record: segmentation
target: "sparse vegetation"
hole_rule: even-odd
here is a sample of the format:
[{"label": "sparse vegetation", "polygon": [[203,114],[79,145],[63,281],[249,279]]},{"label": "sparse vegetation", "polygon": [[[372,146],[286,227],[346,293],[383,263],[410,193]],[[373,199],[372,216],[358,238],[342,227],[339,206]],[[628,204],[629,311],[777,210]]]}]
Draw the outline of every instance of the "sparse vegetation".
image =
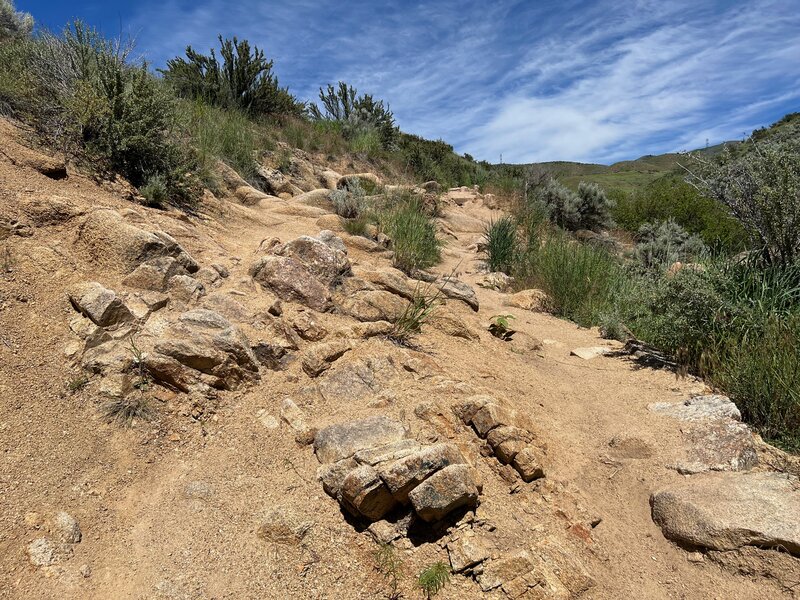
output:
[{"label": "sparse vegetation", "polygon": [[435,222],[425,213],[419,199],[411,196],[395,196],[390,201],[389,207],[381,212],[377,219],[391,240],[394,253],[393,262],[394,266],[408,273],[433,266],[441,260],[441,249],[443,244],[437,235]]},{"label": "sparse vegetation", "polygon": [[362,187],[360,181],[356,178],[348,179],[345,188],[333,191],[330,195],[331,202],[333,203],[336,214],[345,219],[355,219],[363,215],[367,209],[366,196],[366,192]]},{"label": "sparse vegetation", "polygon": [[384,579],[388,588],[386,596],[389,600],[399,600],[402,595],[400,591],[400,584],[403,578],[403,561],[398,555],[394,547],[389,544],[380,544],[378,548],[374,553],[375,568]]},{"label": "sparse vegetation", "polygon": [[82,389],[89,383],[89,379],[84,375],[78,375],[70,380],[67,385],[67,389],[72,393],[74,393]]},{"label": "sparse vegetation", "polygon": [[512,338],[515,332],[510,326],[510,322],[516,318],[514,315],[508,314],[502,314],[491,317],[491,323],[488,328],[490,333],[494,336],[504,341],[510,341]]},{"label": "sparse vegetation", "polygon": [[423,569],[418,576],[417,584],[422,591],[425,598],[429,600],[440,592],[450,580],[450,569],[448,565],[443,562],[439,561]]},{"label": "sparse vegetation", "polygon": [[121,390],[121,395],[113,397],[105,401],[101,407],[102,414],[106,421],[127,427],[131,427],[137,420],[150,420],[153,415],[153,409],[147,393],[149,389],[151,382],[144,360],[144,355],[136,343],[135,338],[131,335],[129,348],[132,358],[130,389]]},{"label": "sparse vegetation", "polygon": [[505,216],[491,222],[486,228],[484,234],[486,248],[487,266],[491,272],[502,272],[508,274],[512,269],[518,249],[517,244],[517,221],[511,216]]},{"label": "sparse vegetation", "polygon": [[140,189],[140,193],[145,198],[146,206],[160,208],[168,202],[169,192],[165,181],[162,175],[152,175],[147,180],[145,184]]},{"label": "sparse vegetation", "polygon": [[441,301],[442,295],[441,288],[437,288],[432,284],[424,284],[418,283],[414,291],[412,298],[404,311],[393,325],[393,329],[389,336],[394,341],[402,345],[408,345],[412,336],[420,331],[424,323],[431,317]]}]

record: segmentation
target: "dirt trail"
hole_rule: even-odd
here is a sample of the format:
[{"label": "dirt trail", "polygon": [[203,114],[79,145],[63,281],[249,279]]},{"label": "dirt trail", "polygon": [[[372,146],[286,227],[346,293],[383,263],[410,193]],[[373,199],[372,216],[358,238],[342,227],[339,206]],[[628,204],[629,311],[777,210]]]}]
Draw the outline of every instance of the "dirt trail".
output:
[{"label": "dirt trail", "polygon": [[[650,517],[650,493],[684,477],[666,466],[678,458],[686,442],[679,422],[646,409],[652,402],[680,402],[704,386],[670,373],[641,368],[625,358],[601,357],[588,361],[569,355],[573,348],[607,344],[596,333],[550,316],[505,306],[506,295],[481,287],[473,243],[481,234],[475,227],[450,239],[441,273],[457,272],[462,280],[476,287],[480,311],[450,299],[444,309],[479,334],[479,340],[459,339],[427,326],[417,340],[420,354],[381,338],[364,339],[340,361],[369,360],[423,361],[422,368],[404,370],[381,390],[383,402],[321,393],[296,360],[286,371],[263,371],[260,383],[201,402],[179,394],[159,393],[158,420],[126,430],[102,421],[94,382],[73,394],[65,387],[77,374],[63,354],[71,339],[68,325],[71,309],[63,293],[71,283],[93,279],[120,290],[121,276],[78,255],[74,250],[75,224],[37,227],[33,236],[3,239],[13,264],[0,285],[0,598],[380,598],[386,582],[374,568],[374,541],[348,520],[315,478],[319,463],[310,447],[298,445],[286,424],[273,429],[266,416],[280,422],[280,402],[292,397],[315,427],[383,413],[404,421],[417,440],[453,440],[470,454],[484,485],[477,517],[489,524],[497,557],[552,536],[577,556],[595,582],[582,598],[792,598],[791,593],[767,578],[736,575],[710,561],[690,562],[688,553],[665,539]],[[247,276],[262,240],[318,233],[317,217],[285,215],[267,202],[249,208],[220,201],[208,205],[206,218],[192,219],[136,207],[141,218],[175,237],[201,264],[224,262],[232,272],[218,292],[232,292],[251,314],[265,313],[270,299]],[[479,455],[475,433],[457,424],[449,407],[472,394],[488,394],[529,415],[547,449],[547,477],[532,485],[506,481],[495,459]],[[123,211],[132,206],[77,174],[62,182],[0,162],[0,214],[19,214],[18,204],[33,197],[66,196],[87,212],[103,205]],[[25,515],[64,510],[77,517],[84,535],[70,559],[44,570],[29,565],[24,547],[41,534]],[[310,526],[301,543],[268,544],[256,534],[264,513],[277,506],[287,507]],[[405,576],[401,589],[414,598],[413,575],[435,560],[447,561],[447,551],[438,543],[399,542]],[[520,337],[543,342],[513,347],[486,333],[490,316],[512,312]],[[484,594],[474,580],[456,574],[437,598],[504,598],[499,590]],[[362,252],[348,242],[350,259],[359,268],[388,266],[385,255]],[[326,313],[318,319],[331,333],[354,324],[350,317]],[[451,212],[485,222],[492,211],[468,204]],[[252,343],[264,334],[257,325],[241,325]],[[286,305],[284,317],[299,313],[297,306]]]}]

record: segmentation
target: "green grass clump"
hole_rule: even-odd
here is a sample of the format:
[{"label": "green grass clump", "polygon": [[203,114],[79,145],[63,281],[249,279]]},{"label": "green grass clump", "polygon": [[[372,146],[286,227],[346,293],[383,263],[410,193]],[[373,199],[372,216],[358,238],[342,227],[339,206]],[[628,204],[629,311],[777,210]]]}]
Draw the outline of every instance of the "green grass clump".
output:
[{"label": "green grass clump", "polygon": [[419,587],[422,591],[426,599],[432,598],[442,590],[449,581],[451,572],[449,566],[443,562],[439,561],[427,567],[420,572],[417,583]]},{"label": "green grass clump", "polygon": [[163,176],[159,175],[154,175],[149,177],[144,186],[139,189],[140,193],[145,199],[147,206],[155,208],[161,208],[168,202],[169,196],[169,190],[166,182]]},{"label": "green grass clump", "polygon": [[225,110],[214,107],[199,101],[183,101],[179,103],[179,119],[188,135],[192,145],[196,150],[205,181],[213,180],[214,164],[216,160],[220,160],[232,168],[245,180],[255,183],[257,165],[255,158],[262,140],[257,136],[255,126],[245,114],[237,110],[231,109]]},{"label": "green grass clump", "polygon": [[543,235],[541,240],[530,243],[527,251],[517,264],[514,274],[524,288],[534,287],[543,290],[548,295],[551,311],[585,326],[592,325],[608,307],[623,281],[621,267],[616,258],[603,249],[594,247],[575,241],[565,234],[557,231],[550,231]]},{"label": "green grass clump", "polygon": [[392,241],[393,261],[394,266],[408,273],[433,266],[441,261],[442,241],[438,238],[435,223],[432,218],[426,215],[420,201],[414,198],[402,199],[396,204],[383,211],[379,218],[380,223]]},{"label": "green grass clump", "polygon": [[485,252],[490,272],[501,272],[509,274],[513,267],[517,252],[517,222],[512,216],[505,216],[491,222],[485,229],[484,235],[486,246]]},{"label": "green grass clump", "polygon": [[442,294],[441,289],[432,290],[433,284],[424,285],[418,284],[407,307],[394,324],[389,338],[402,345],[408,345],[412,336],[420,331],[423,324],[429,320],[440,303]]}]

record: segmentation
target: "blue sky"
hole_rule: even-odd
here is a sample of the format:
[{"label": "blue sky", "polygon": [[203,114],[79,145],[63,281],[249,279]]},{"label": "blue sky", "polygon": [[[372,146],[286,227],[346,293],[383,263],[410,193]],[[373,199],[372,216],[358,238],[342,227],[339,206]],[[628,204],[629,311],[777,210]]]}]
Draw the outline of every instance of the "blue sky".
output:
[{"label": "blue sky", "polygon": [[643,155],[691,149],[732,139],[775,121],[788,112],[800,111],[800,13],[798,0],[734,0],[458,1],[396,2],[366,1],[178,0],[107,1],[17,0],[17,9],[31,12],[38,23],[58,29],[71,17],[80,16],[109,35],[133,34],[139,51],[157,67],[189,45],[206,52],[218,34],[248,38],[273,58],[280,81],[301,99],[315,99],[319,86],[343,80],[388,101],[402,130],[452,143],[457,151],[493,162],[524,162],[558,160],[608,163]]}]

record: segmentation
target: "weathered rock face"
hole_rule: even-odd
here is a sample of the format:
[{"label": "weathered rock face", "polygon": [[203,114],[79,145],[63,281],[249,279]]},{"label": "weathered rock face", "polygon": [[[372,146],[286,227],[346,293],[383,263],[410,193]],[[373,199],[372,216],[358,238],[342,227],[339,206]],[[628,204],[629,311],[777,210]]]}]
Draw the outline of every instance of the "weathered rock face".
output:
[{"label": "weathered rock face", "polygon": [[146,357],[145,362],[151,375],[175,387],[187,391],[191,382],[195,380],[220,389],[236,389],[242,382],[258,379],[258,363],[244,334],[219,314],[204,308],[183,313],[171,322],[154,346],[154,352]]},{"label": "weathered rock face", "polygon": [[361,321],[369,322],[382,321],[393,322],[399,319],[408,306],[408,301],[390,292],[381,290],[359,291],[340,299],[340,311]]},{"label": "weathered rock face", "polygon": [[651,500],[653,520],[660,526],[665,537],[684,545],[719,550],[732,550],[743,546],[780,547],[800,557],[800,482],[794,477],[785,474],[752,472],[696,475],[681,483],[654,493]]},{"label": "weathered rock face", "polygon": [[302,360],[302,366],[304,371],[311,377],[316,377],[329,368],[331,364],[351,349],[351,344],[346,340],[336,340],[326,343],[320,343],[310,347],[303,355]]},{"label": "weathered rock face", "polygon": [[110,327],[134,321],[134,317],[124,302],[118,297],[114,291],[105,288],[97,282],[90,282],[81,284],[72,288],[69,293],[69,298],[74,308],[100,327]]},{"label": "weathered rock face", "polygon": [[381,477],[385,481],[391,492],[401,503],[408,503],[409,493],[434,473],[450,465],[465,463],[465,459],[457,447],[451,444],[439,444],[429,446],[392,463],[381,469]]},{"label": "weathered rock face", "polygon": [[326,242],[309,236],[302,236],[285,244],[274,243],[269,246],[268,254],[255,263],[250,270],[251,276],[262,286],[272,291],[283,300],[298,302],[322,312],[331,310],[333,306],[331,299],[330,287],[341,277],[350,272],[350,264],[345,251],[338,248],[335,240],[342,241],[338,238],[330,239]]},{"label": "weathered rock face", "polygon": [[478,505],[478,490],[467,465],[463,464],[453,464],[442,469],[435,473],[409,492],[408,497],[417,514],[422,519],[427,522],[432,522],[440,520],[454,510],[465,507],[473,508]]},{"label": "weathered rock face", "polygon": [[445,297],[466,303],[472,310],[477,312],[479,309],[479,303],[474,290],[470,285],[452,277],[440,276],[435,275],[421,271],[417,271],[414,275],[421,280],[435,285]]},{"label": "weathered rock face", "polygon": [[512,465],[524,482],[529,482],[545,476],[544,460],[544,451],[534,445],[534,436],[530,428],[530,419],[498,404],[489,396],[473,396],[453,408],[464,423],[472,426],[479,437],[486,439],[494,454],[501,463]]},{"label": "weathered rock face", "polygon": [[86,216],[79,230],[77,242],[93,260],[115,271],[130,272],[140,264],[154,258],[169,256],[173,258],[190,273],[196,272],[199,268],[196,262],[173,238],[162,232],[149,232],[126,222],[118,212],[106,209],[99,209]]},{"label": "weathered rock face", "polygon": [[740,422],[741,415],[736,405],[725,396],[713,395],[692,397],[681,403],[653,403],[648,408],[654,412],[663,414],[688,423],[682,430],[689,443],[685,458],[670,466],[685,474],[693,474],[709,471],[745,471],[759,464],[753,436],[748,426]]},{"label": "weathered rock face", "polygon": [[406,434],[405,428],[399,423],[383,416],[375,416],[355,421],[334,425],[321,429],[315,438],[314,449],[320,462],[325,463],[335,462],[353,456],[357,451],[396,442],[404,438]]},{"label": "weathered rock face", "polygon": [[317,475],[327,493],[338,500],[347,511],[357,517],[375,522],[403,505],[411,505],[420,519],[431,522],[441,520],[454,510],[467,506],[474,507],[478,502],[478,489],[469,466],[458,448],[450,443],[427,446],[406,437],[405,427],[385,417],[372,417],[365,419],[323,428],[316,436],[315,451],[323,465]]},{"label": "weathered rock face", "polygon": [[541,290],[535,289],[527,289],[513,294],[507,297],[505,301],[505,305],[526,310],[535,311],[543,311],[547,308],[548,298],[546,293]]}]

